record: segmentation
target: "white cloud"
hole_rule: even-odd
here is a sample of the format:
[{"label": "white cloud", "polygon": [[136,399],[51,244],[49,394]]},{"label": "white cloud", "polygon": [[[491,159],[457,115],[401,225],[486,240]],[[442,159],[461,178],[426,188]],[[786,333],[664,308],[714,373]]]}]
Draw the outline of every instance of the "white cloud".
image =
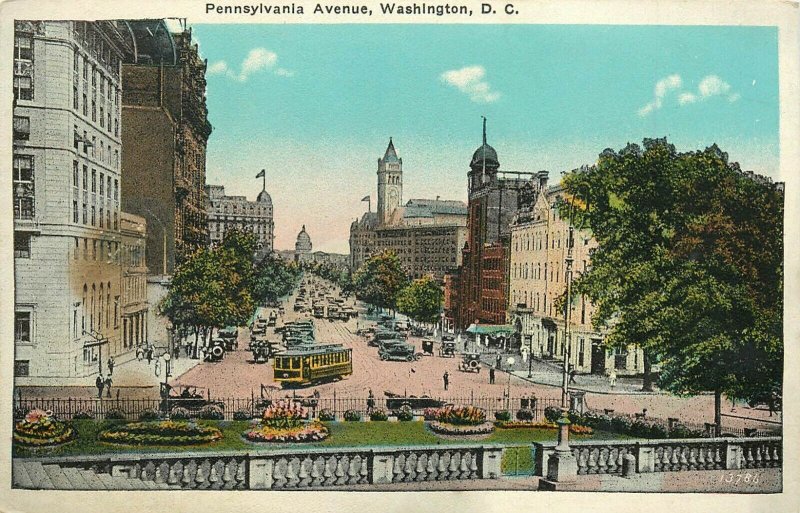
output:
[{"label": "white cloud", "polygon": [[228,70],[228,66],[226,61],[222,60],[221,61],[217,61],[210,64],[207,69],[207,74],[217,74],[226,73]]},{"label": "white cloud", "polygon": [[678,104],[682,106],[704,101],[717,96],[725,96],[730,103],[738,101],[742,96],[738,93],[732,91],[732,86],[716,75],[708,75],[701,79],[696,92],[681,91],[682,81],[680,75],[674,74],[657,81],[654,90],[654,99],[638,110],[638,114],[643,117],[662,107],[664,100],[671,91],[678,90],[677,97]]},{"label": "white cloud", "polygon": [[294,76],[294,71],[280,67],[276,67],[278,57],[276,53],[260,47],[249,50],[250,51],[241,64],[241,71],[238,73],[223,60],[217,61],[209,65],[207,72],[209,74],[224,74],[229,78],[241,82],[245,82],[254,74],[263,71],[270,71],[278,76],[285,77],[290,77]]},{"label": "white cloud", "polygon": [[643,107],[639,109],[638,114],[643,117],[649,115],[652,111],[662,108],[664,97],[671,91],[680,88],[682,84],[681,76],[677,74],[673,74],[659,80],[655,85],[654,90],[654,99]]},{"label": "white cloud", "polygon": [[440,79],[447,84],[456,88],[469,96],[472,101],[479,103],[490,103],[496,101],[500,98],[501,94],[496,91],[492,91],[491,86],[484,79],[486,72],[483,66],[476,65],[474,66],[469,66],[456,70],[450,70],[445,72],[440,75]]}]

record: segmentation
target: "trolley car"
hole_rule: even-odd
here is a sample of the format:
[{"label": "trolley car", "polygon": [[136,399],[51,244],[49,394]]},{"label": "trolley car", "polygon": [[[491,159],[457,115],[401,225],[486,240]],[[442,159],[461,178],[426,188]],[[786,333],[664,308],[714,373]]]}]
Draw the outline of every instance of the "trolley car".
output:
[{"label": "trolley car", "polygon": [[352,374],[352,349],[346,348],[339,344],[327,344],[323,345],[303,346],[294,346],[283,353],[274,357],[274,380],[285,387],[306,385],[322,381],[336,380]]}]

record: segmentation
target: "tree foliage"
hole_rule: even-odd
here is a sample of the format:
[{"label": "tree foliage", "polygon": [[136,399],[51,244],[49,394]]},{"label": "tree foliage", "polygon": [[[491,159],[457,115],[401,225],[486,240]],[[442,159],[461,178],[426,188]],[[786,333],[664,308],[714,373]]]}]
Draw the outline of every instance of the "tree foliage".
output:
[{"label": "tree foliage", "polygon": [[288,262],[272,254],[270,254],[258,263],[255,270],[254,287],[254,296],[258,302],[263,304],[276,301],[280,298],[290,293],[297,284],[301,272],[298,266],[293,262]]},{"label": "tree foliage", "polygon": [[352,290],[352,276],[348,268],[328,262],[305,261],[300,263],[300,267],[305,271],[332,282],[338,286],[344,291],[348,291]]},{"label": "tree foliage", "polygon": [[[601,154],[597,165],[568,174],[563,181],[567,198],[580,197],[578,217],[583,218],[600,246],[592,254],[592,268],[575,280],[575,290],[588,296],[596,305],[595,325],[611,327],[606,343],[622,347],[636,343],[657,359],[661,367],[660,386],[674,392],[691,394],[710,390],[737,398],[761,399],[781,392],[783,351],[782,324],[783,300],[783,189],[756,176],[745,174],[715,145],[702,151],[679,153],[664,139],[645,139],[642,148],[632,144],[618,152],[607,150]],[[567,200],[559,207],[566,216]]]},{"label": "tree foliage", "polygon": [[431,276],[427,276],[415,280],[410,284],[401,290],[397,299],[397,310],[416,321],[426,323],[434,323],[438,321],[440,317],[444,294],[441,286]]},{"label": "tree foliage", "polygon": [[380,308],[395,309],[398,295],[408,282],[406,275],[396,254],[391,251],[385,251],[368,259],[356,272],[353,276],[353,286],[356,293],[361,299]]}]

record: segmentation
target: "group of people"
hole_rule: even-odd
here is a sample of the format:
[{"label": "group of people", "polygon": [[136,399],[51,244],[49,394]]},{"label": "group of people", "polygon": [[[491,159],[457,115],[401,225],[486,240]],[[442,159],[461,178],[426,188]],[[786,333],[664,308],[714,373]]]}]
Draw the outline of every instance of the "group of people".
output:
[{"label": "group of people", "polygon": [[103,391],[105,390],[107,398],[111,398],[112,376],[115,364],[113,356],[108,358],[107,362],[108,374],[105,378],[101,372],[95,380],[95,385],[98,391],[98,398],[103,399]]}]

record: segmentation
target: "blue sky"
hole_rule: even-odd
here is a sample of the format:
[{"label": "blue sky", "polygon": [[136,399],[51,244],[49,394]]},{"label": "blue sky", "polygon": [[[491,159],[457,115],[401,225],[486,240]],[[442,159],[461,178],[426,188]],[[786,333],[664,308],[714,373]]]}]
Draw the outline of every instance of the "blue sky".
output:
[{"label": "blue sky", "polygon": [[681,150],[700,149],[715,142],[744,168],[779,179],[777,29],[770,27],[723,27],[522,25],[195,25],[192,29],[208,62],[208,115],[215,129],[208,143],[207,182],[224,184],[229,194],[257,195],[261,181],[254,178],[261,168],[267,169],[267,188],[275,203],[276,248],[289,248],[304,223],[317,250],[347,252],[348,225],[367,208],[359,200],[368,193],[375,200],[377,162],[391,135],[404,162],[404,199],[438,196],[466,200],[466,177],[469,161],[481,138],[481,114],[488,117],[488,140],[497,149],[502,169],[524,171],[549,170],[553,181],[564,171],[592,162],[605,147],[619,148],[647,137],[666,137]]}]

